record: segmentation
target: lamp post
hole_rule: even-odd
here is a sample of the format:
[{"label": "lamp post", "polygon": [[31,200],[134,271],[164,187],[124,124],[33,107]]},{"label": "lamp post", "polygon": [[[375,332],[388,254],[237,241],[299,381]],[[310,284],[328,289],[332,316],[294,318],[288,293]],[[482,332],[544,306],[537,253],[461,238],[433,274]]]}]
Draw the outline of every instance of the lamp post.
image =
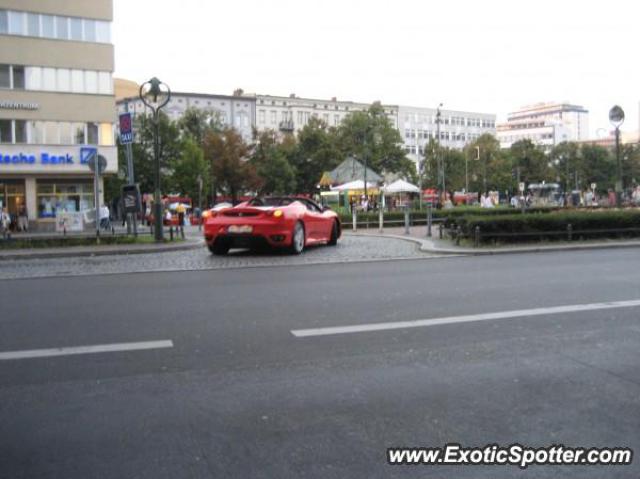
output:
[{"label": "lamp post", "polygon": [[443,103],[440,103],[437,108],[436,115],[436,128],[437,146],[436,157],[438,172],[438,181],[441,187],[441,195],[444,194],[444,200],[446,201],[444,170],[444,166],[443,161],[441,156],[440,139],[441,141],[440,134],[441,113],[440,109],[443,105]]},{"label": "lamp post", "polygon": [[155,239],[157,243],[163,241],[163,220],[160,189],[160,169],[159,146],[159,110],[169,102],[171,94],[169,87],[154,76],[153,78],[144,83],[140,87],[139,94],[140,98],[145,105],[150,108],[153,113],[154,125],[154,209]]},{"label": "lamp post", "polygon": [[623,110],[619,105],[614,105],[609,112],[609,118],[610,122],[615,128],[616,155],[617,169],[617,180],[615,185],[616,199],[617,206],[620,206],[622,201],[622,192],[624,187],[623,182],[622,168],[620,154],[620,126],[624,123],[625,115]]}]

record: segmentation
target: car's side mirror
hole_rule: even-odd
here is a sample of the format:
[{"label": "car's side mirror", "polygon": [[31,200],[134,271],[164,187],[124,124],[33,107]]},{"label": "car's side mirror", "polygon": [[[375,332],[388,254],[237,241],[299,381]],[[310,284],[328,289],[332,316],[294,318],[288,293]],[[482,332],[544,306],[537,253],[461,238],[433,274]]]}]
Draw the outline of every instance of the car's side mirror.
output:
[{"label": "car's side mirror", "polygon": [[325,211],[331,211],[331,207],[327,205],[324,205],[322,208],[323,213]]}]

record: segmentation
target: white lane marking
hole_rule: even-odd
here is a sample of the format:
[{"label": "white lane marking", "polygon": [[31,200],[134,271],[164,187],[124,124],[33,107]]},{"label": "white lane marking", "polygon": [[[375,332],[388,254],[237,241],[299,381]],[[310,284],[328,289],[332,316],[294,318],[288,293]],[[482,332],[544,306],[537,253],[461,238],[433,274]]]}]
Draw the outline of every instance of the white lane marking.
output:
[{"label": "white lane marking", "polygon": [[110,344],[86,346],[70,347],[16,351],[0,352],[0,360],[10,360],[62,356],[99,353],[144,350],[166,348],[172,348],[174,343],[170,340],[161,340],[157,341],[152,341]]},{"label": "white lane marking", "polygon": [[593,303],[529,309],[475,314],[437,318],[395,322],[373,323],[357,325],[291,330],[292,334],[297,337],[308,337],[367,332],[398,329],[424,327],[447,324],[503,319],[510,319],[522,317],[548,315],[588,311],[635,307],[640,306],[640,300]]}]

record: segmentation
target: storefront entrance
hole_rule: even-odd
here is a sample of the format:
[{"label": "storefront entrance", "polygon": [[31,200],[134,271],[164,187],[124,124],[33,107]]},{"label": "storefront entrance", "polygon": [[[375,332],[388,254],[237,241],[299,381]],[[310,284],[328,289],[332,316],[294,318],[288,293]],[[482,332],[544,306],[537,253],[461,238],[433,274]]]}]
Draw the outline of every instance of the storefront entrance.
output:
[{"label": "storefront entrance", "polygon": [[26,206],[25,188],[25,184],[24,180],[12,179],[4,179],[0,178],[0,208],[6,208],[13,221],[18,215],[22,207]]}]

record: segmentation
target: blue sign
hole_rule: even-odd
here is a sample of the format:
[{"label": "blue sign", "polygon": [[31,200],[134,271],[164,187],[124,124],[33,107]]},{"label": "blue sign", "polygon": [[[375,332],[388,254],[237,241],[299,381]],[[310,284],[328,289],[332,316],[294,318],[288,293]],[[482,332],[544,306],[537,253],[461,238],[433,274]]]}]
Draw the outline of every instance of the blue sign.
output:
[{"label": "blue sign", "polygon": [[88,164],[90,159],[94,156],[97,155],[97,148],[93,147],[83,147],[81,148],[80,149],[80,164]]},{"label": "blue sign", "polygon": [[[23,164],[32,165],[38,163],[38,159],[40,164],[45,165],[65,165],[74,164],[73,156],[69,154],[51,154],[47,152],[41,152],[39,158],[38,158],[33,154],[15,153],[17,154],[4,154],[0,153],[0,166],[14,164]],[[94,154],[98,151],[94,147],[89,149],[95,150]]]},{"label": "blue sign", "polygon": [[119,114],[119,120],[120,142],[124,144],[132,143],[133,139],[132,122],[131,113],[128,112]]}]

